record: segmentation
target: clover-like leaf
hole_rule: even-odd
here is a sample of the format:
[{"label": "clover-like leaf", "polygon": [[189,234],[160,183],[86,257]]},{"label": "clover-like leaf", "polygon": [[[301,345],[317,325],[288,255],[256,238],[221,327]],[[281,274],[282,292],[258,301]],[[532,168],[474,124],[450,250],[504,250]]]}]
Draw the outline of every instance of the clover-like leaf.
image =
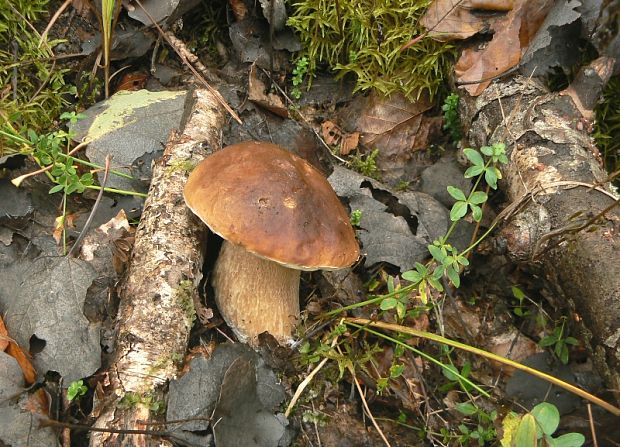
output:
[{"label": "clover-like leaf", "polygon": [[484,166],[484,160],[478,151],[475,150],[470,148],[467,148],[463,150],[463,152],[466,157],[473,165],[478,166]]},{"label": "clover-like leaf", "polygon": [[380,308],[382,310],[389,310],[395,308],[398,303],[398,301],[394,298],[385,298],[385,299],[381,301]]},{"label": "clover-like leaf", "polygon": [[472,211],[472,215],[473,219],[477,222],[481,222],[480,221],[482,217],[482,208],[477,205],[473,205],[473,203],[470,207]]},{"label": "clover-like leaf", "polygon": [[448,193],[455,199],[458,201],[465,201],[467,200],[465,195],[463,191],[453,186],[449,185],[447,188]]},{"label": "clover-like leaf", "polygon": [[474,165],[476,166],[471,166],[465,171],[464,176],[466,178],[471,178],[475,177],[479,175],[485,170],[484,166],[478,165]]},{"label": "clover-like leaf", "polygon": [[487,201],[488,197],[486,193],[481,191],[476,191],[471,194],[471,195],[468,201],[473,204],[481,204]]},{"label": "clover-like leaf", "polygon": [[467,202],[461,201],[457,201],[452,207],[451,211],[450,212],[450,218],[453,222],[457,221],[463,217],[467,214]]}]

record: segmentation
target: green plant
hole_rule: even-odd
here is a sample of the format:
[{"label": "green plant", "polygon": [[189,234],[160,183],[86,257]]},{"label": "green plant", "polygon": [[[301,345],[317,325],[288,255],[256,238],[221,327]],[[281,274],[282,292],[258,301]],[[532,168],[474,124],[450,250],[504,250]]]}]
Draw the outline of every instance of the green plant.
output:
[{"label": "green plant", "polygon": [[[601,153],[605,167],[608,172],[615,172],[620,170],[620,76],[615,76],[608,81],[603,93],[603,100],[595,107],[596,118],[594,121],[594,131],[593,136]],[[620,177],[616,177],[615,186],[620,187]]]},{"label": "green plant", "polygon": [[543,447],[547,446],[560,447],[581,447],[585,442],[585,437],[579,433],[567,433],[555,438],[552,436],[558,428],[560,420],[560,415],[558,409],[552,404],[544,402],[537,405],[528,413],[522,416],[519,416],[512,412],[505,417],[503,422],[504,432],[501,442],[501,447]]},{"label": "green plant", "polygon": [[525,317],[531,314],[531,311],[527,309],[524,305],[524,301],[526,297],[525,293],[517,286],[512,286],[511,289],[513,296],[516,300],[516,304],[513,307],[513,311],[517,317]]},{"label": "green plant", "polygon": [[551,334],[545,336],[539,341],[539,346],[544,347],[553,347],[552,351],[557,358],[564,364],[567,364],[569,359],[569,350],[568,346],[574,346],[579,344],[578,340],[571,336],[567,336],[566,325],[567,317],[562,317],[559,322],[554,328]]},{"label": "green plant", "polygon": [[458,427],[460,434],[455,438],[461,445],[470,445],[474,442],[483,447],[487,442],[495,440],[497,436],[494,422],[497,418],[497,412],[494,410],[490,412],[485,411],[471,402],[456,403],[455,409],[460,413],[468,417],[474,421],[471,424],[461,423]]},{"label": "green plant", "polygon": [[358,172],[363,175],[375,179],[380,179],[380,171],[376,164],[376,160],[379,154],[379,149],[374,149],[370,154],[364,155],[359,153],[352,157],[350,160],[351,167]]},{"label": "green plant", "polygon": [[412,47],[400,50],[411,38],[424,32],[420,20],[431,0],[363,0],[352,2],[321,0],[291,0],[292,12],[287,22],[298,34],[304,48],[298,56],[308,59],[308,73],[313,76],[320,64],[325,64],[336,72],[338,77],[351,73],[356,79],[356,91],[374,89],[385,95],[399,92],[410,98],[416,98],[424,92],[432,96],[436,93],[449,69],[453,48],[448,44],[438,42],[428,37],[424,37]]},{"label": "green plant", "polygon": [[[0,85],[9,88],[0,97],[0,129],[6,133],[25,134],[26,129],[32,129],[37,133],[41,133],[52,127],[60,113],[69,106],[69,99],[76,94],[76,88],[65,83],[66,69],[59,67],[55,61],[52,48],[62,42],[60,40],[44,41],[34,27],[40,20],[46,18],[49,13],[48,0],[0,0]],[[0,157],[16,153],[20,144],[0,133]]]},{"label": "green plant", "polygon": [[353,227],[359,227],[361,223],[362,215],[362,211],[358,209],[356,209],[351,212],[350,217],[350,222]]},{"label": "green plant", "polygon": [[67,390],[67,400],[71,401],[84,395],[85,395],[88,389],[84,384],[83,380],[79,380],[75,381],[70,384]]},{"label": "green plant", "polygon": [[302,56],[297,59],[295,63],[295,67],[292,72],[292,81],[293,87],[291,90],[291,96],[296,99],[300,99],[302,94],[301,91],[300,86],[303,82],[305,77],[308,71],[309,62],[307,56]]},{"label": "green plant", "polygon": [[165,410],[165,401],[158,399],[153,395],[148,393],[144,394],[133,392],[127,392],[121,399],[118,406],[125,409],[135,407],[139,405],[145,406],[152,412],[158,414],[162,414]]},{"label": "green plant", "polygon": [[458,114],[458,108],[460,97],[456,94],[453,93],[447,96],[442,107],[444,118],[444,122],[443,129],[448,131],[453,142],[459,142],[462,136],[460,118]]}]

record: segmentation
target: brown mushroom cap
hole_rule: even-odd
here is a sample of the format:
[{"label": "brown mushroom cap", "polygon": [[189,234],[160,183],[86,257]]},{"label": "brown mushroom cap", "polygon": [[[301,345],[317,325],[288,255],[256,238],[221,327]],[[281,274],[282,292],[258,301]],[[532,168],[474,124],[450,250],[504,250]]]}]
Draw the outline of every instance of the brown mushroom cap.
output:
[{"label": "brown mushroom cap", "polygon": [[303,159],[273,144],[250,141],[229,146],[209,156],[194,169],[190,175],[184,191],[185,200],[189,208],[207,224],[212,231],[232,243],[244,247],[247,251],[289,267],[303,270],[336,269],[352,265],[359,258],[359,248],[347,213],[330,185],[320,172]]}]

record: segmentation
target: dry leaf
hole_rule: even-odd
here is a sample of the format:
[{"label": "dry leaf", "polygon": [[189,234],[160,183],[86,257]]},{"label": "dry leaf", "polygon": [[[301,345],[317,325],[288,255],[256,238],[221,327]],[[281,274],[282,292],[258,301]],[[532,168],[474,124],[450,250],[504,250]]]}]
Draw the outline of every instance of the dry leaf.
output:
[{"label": "dry leaf", "polygon": [[346,134],[342,141],[340,148],[340,154],[347,155],[357,148],[360,138],[360,132],[354,132],[349,134]]},{"label": "dry leaf", "polygon": [[520,0],[505,18],[495,22],[492,27],[495,32],[492,40],[480,51],[471,51],[464,53],[455,66],[455,72],[460,83],[466,83],[462,86],[471,96],[478,96],[491,83],[492,79],[504,73],[519,63],[531,40],[542,23],[547,13],[553,4],[553,0]]},{"label": "dry leaf", "polygon": [[343,132],[336,124],[331,121],[327,120],[321,124],[321,133],[323,138],[328,145],[333,146],[338,146],[340,143],[342,138]]},{"label": "dry leaf", "polygon": [[485,21],[472,14],[471,8],[467,7],[466,3],[458,0],[435,0],[428,8],[422,19],[422,24],[428,31],[428,35],[434,39],[445,42],[455,40],[461,40],[472,36],[485,28]]},{"label": "dry leaf", "polygon": [[423,97],[414,103],[399,94],[394,94],[387,98],[371,92],[361,111],[355,127],[361,132],[360,143],[372,150],[379,149],[377,164],[382,172],[384,180],[391,181],[402,176],[408,170],[407,166],[415,162],[415,153],[428,146],[429,136],[441,128],[440,118],[426,118],[422,114],[432,106],[427,97]]},{"label": "dry leaf", "polygon": [[30,360],[29,354],[22,350],[16,342],[10,337],[2,319],[0,315],[0,350],[4,351],[15,359],[22,370],[26,384],[29,385],[33,384],[36,380],[36,372]]},{"label": "dry leaf", "polygon": [[266,109],[279,116],[286,118],[289,116],[287,107],[279,96],[274,93],[265,93],[267,89],[265,85],[258,77],[256,71],[256,66],[254,63],[250,69],[248,83],[248,95],[250,100],[261,107]]},{"label": "dry leaf", "polygon": [[129,91],[136,91],[141,89],[145,87],[148,77],[145,73],[137,72],[132,73],[128,73],[123,76],[119,82],[118,86],[116,87],[116,91],[126,90]]}]

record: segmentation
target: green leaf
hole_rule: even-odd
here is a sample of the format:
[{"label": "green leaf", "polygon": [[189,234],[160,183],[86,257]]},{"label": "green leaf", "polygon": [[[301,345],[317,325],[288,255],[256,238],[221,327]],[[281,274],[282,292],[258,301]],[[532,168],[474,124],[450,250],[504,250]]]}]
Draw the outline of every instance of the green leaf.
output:
[{"label": "green leaf", "polygon": [[498,177],[496,172],[496,168],[492,167],[490,167],[485,170],[485,180],[489,186],[493,189],[497,189],[497,181]]},{"label": "green leaf", "polygon": [[453,284],[456,288],[459,288],[460,284],[460,278],[458,272],[451,266],[450,266],[446,268],[446,273],[448,277]]},{"label": "green leaf", "polygon": [[413,283],[417,283],[421,281],[422,280],[422,276],[419,272],[414,270],[409,270],[411,271],[406,271],[401,274],[402,278]]},{"label": "green leaf", "polygon": [[435,260],[441,263],[446,256],[448,255],[438,247],[434,245],[430,245],[429,244],[428,249],[432,256]]},{"label": "green leaf", "polygon": [[477,205],[470,205],[470,207],[472,211],[472,215],[473,219],[477,222],[481,222],[480,221],[482,217],[482,209]]},{"label": "green leaf", "polygon": [[457,403],[455,406],[456,410],[460,412],[462,414],[468,416],[475,415],[478,410],[476,406],[469,402],[464,402],[462,403]]},{"label": "green leaf", "polygon": [[57,185],[56,185],[49,190],[49,194],[53,194],[60,191],[64,188],[64,185],[60,184],[59,184]]},{"label": "green leaf", "polygon": [[512,286],[511,288],[513,296],[520,301],[521,301],[525,298],[525,294],[524,293],[520,288],[516,286]]},{"label": "green leaf", "polygon": [[463,217],[467,214],[467,203],[462,201],[457,201],[453,206],[450,212],[450,218],[453,222],[457,221]]},{"label": "green leaf", "polygon": [[458,255],[456,259],[459,264],[463,266],[467,266],[470,264],[468,259],[464,256]]},{"label": "green leaf", "polygon": [[397,378],[401,376],[404,371],[405,367],[404,365],[392,365],[390,368],[390,377],[393,378]]},{"label": "green leaf", "polygon": [[463,191],[453,186],[449,185],[448,187],[447,185],[447,190],[452,197],[458,201],[466,201],[467,199]]},{"label": "green leaf", "polygon": [[474,165],[479,166],[484,166],[484,161],[482,157],[479,152],[475,150],[470,148],[467,148],[463,150],[464,154],[469,161]]},{"label": "green leaf", "polygon": [[554,345],[558,340],[556,336],[554,335],[550,335],[542,338],[539,342],[539,346],[544,347],[546,347]]},{"label": "green leaf", "polygon": [[396,311],[398,318],[403,319],[405,315],[406,311],[405,305],[402,302],[398,301],[396,305]]},{"label": "green leaf", "polygon": [[560,421],[560,415],[558,409],[550,403],[544,402],[535,406],[530,413],[535,418],[543,433],[548,435],[552,435],[556,431]]},{"label": "green leaf", "polygon": [[581,447],[585,442],[585,438],[582,434],[578,433],[568,433],[555,438],[555,447]]},{"label": "green leaf", "polygon": [[470,197],[468,201],[470,203],[477,204],[481,204],[487,201],[488,197],[486,193],[481,191],[475,191]]},{"label": "green leaf", "polygon": [[418,262],[416,262],[415,265],[416,270],[423,276],[426,276],[428,272],[428,269],[422,264]]},{"label": "green leaf", "polygon": [[494,151],[493,152],[493,147],[489,146],[482,146],[480,149],[480,150],[484,155],[489,156],[489,157],[493,155]]},{"label": "green leaf", "polygon": [[574,346],[579,344],[579,341],[573,337],[568,337],[564,339],[564,343],[565,343],[569,345],[573,345]]},{"label": "green leaf", "polygon": [[471,166],[465,171],[464,176],[466,178],[471,178],[475,177],[479,175],[485,170],[484,166],[481,166],[477,165],[475,166]]},{"label": "green leaf", "polygon": [[512,445],[515,447],[537,447],[537,434],[536,421],[531,414],[525,414],[521,420],[514,435]]},{"label": "green leaf", "polygon": [[394,298],[387,298],[383,300],[382,300],[380,305],[380,309],[383,310],[389,310],[395,308],[398,303],[398,301]]},{"label": "green leaf", "polygon": [[451,364],[444,364],[442,368],[442,373],[448,380],[453,381],[457,381],[459,372],[457,367]]}]

